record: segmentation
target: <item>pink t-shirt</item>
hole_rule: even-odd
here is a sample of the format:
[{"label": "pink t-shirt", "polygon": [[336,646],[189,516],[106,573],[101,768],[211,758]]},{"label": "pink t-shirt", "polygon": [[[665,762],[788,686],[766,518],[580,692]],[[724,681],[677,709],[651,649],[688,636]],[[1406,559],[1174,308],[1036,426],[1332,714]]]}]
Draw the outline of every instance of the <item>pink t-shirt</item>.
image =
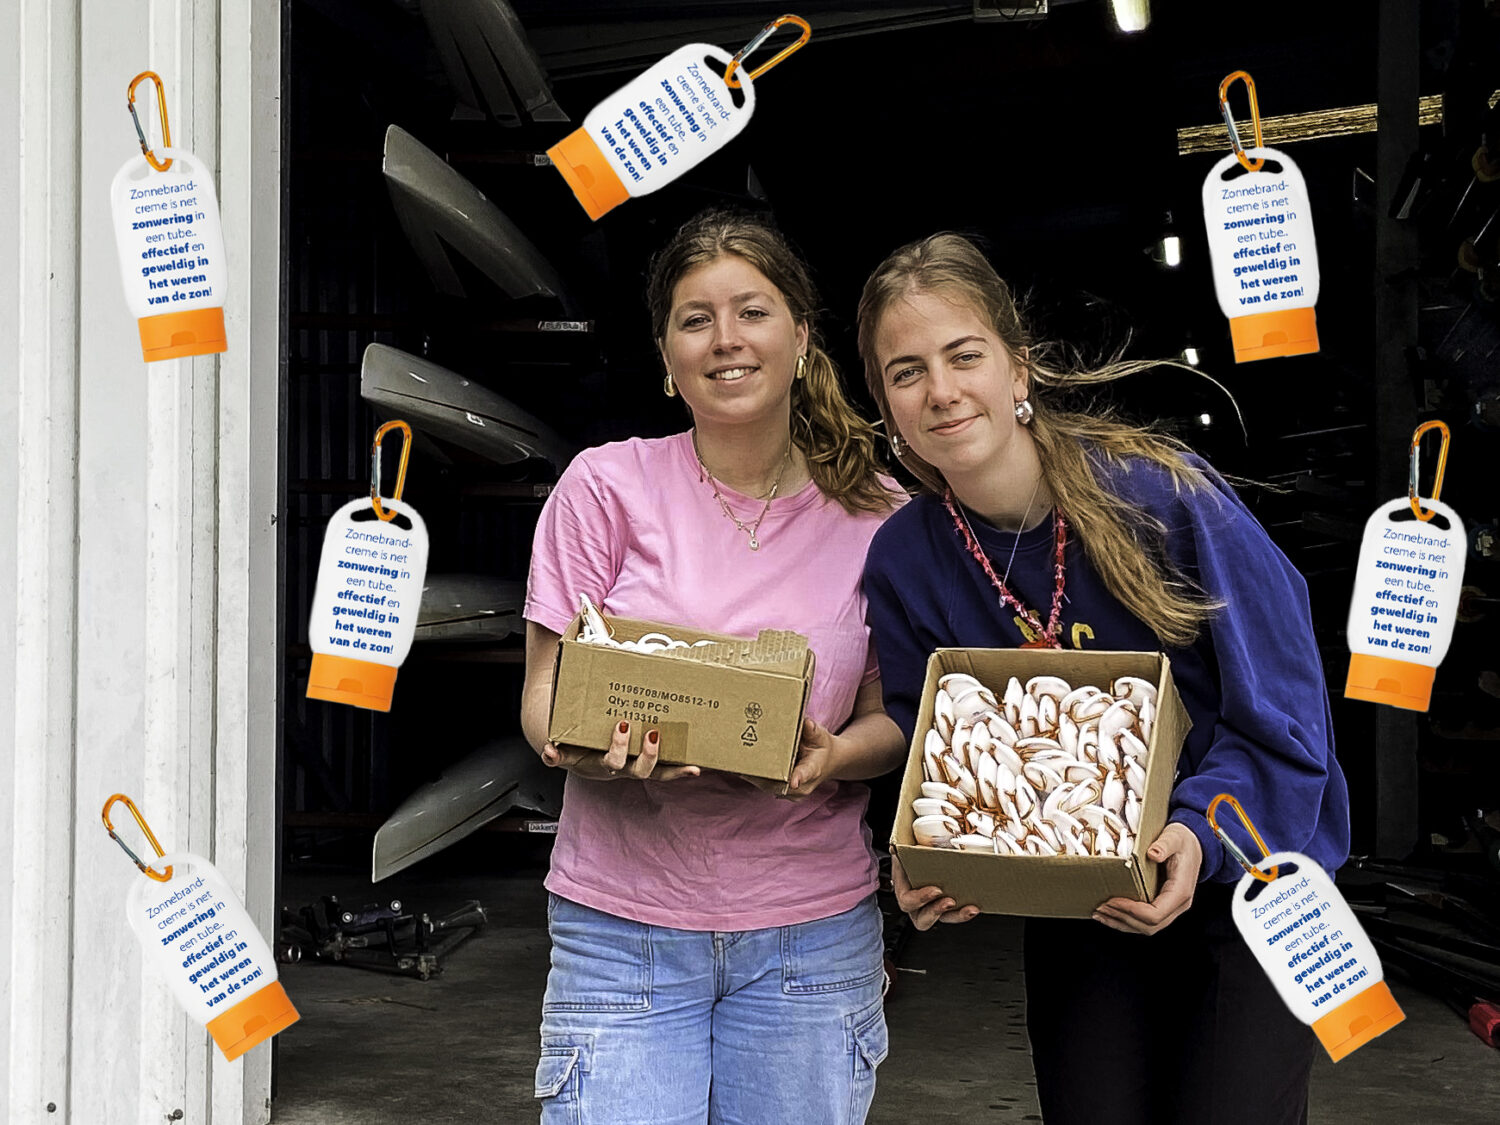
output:
[{"label": "pink t-shirt", "polygon": [[[688,432],[661,439],[633,439],[586,450],[569,465],[542,511],[532,553],[525,618],[561,634],[585,593],[607,613],[752,637],[762,628],[794,629],[808,637],[817,663],[806,714],[836,733],[848,721],[858,688],[877,677],[860,580],[868,544],[887,513],[850,513],[810,482],[798,493],[774,499],[760,526],[758,552],[723,513],[698,465]],[[747,930],[805,922],[850,910],[876,887],[876,862],[863,816],[869,789],[858,782],[828,782],[803,801],[781,800],[729,775],[707,770],[699,777],[669,782],[595,781],[569,775],[547,888],[596,909],[644,923],[694,930]],[[748,527],[764,503],[720,485],[720,492]]]}]

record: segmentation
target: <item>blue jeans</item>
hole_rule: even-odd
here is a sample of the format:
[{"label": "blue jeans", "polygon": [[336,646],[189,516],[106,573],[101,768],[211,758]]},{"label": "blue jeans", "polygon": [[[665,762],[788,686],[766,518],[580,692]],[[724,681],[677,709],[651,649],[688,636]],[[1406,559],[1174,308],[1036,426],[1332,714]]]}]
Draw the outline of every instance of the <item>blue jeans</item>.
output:
[{"label": "blue jeans", "polygon": [[888,1051],[883,1007],[883,924],[873,896],[846,913],[802,924],[740,932],[687,931],[632,922],[553,895],[549,898],[549,928],[553,945],[541,1027],[541,1055],[534,1086],[547,1125],[861,1125],[874,1094],[875,1070]]}]

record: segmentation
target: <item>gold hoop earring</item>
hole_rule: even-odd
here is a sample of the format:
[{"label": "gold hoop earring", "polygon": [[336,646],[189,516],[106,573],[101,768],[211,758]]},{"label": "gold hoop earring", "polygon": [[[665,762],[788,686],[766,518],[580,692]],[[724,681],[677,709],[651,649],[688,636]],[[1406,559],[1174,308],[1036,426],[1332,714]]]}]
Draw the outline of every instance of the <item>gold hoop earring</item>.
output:
[{"label": "gold hoop earring", "polygon": [[807,366],[807,360],[805,355],[799,354],[796,359],[795,378],[799,380],[804,379]]},{"label": "gold hoop earring", "polygon": [[664,394],[668,397],[676,397],[677,391],[674,385],[671,373],[668,371],[665,376],[663,386]]}]

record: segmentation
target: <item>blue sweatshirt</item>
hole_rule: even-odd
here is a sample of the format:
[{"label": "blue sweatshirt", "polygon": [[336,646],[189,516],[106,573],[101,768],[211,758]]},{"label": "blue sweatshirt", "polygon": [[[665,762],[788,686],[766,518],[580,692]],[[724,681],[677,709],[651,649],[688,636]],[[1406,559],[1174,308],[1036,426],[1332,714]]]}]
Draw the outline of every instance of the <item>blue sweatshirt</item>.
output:
[{"label": "blue sweatshirt", "polygon": [[[1201,458],[1186,458],[1208,482],[1196,491],[1176,490],[1168,471],[1149,461],[1133,460],[1123,467],[1096,462],[1096,471],[1107,490],[1152,515],[1167,528],[1166,551],[1181,572],[1227,606],[1215,614],[1189,649],[1165,649],[1192,725],[1181,754],[1169,820],[1190,828],[1203,848],[1201,879],[1235,882],[1244,872],[1216,839],[1204,816],[1208,803],[1220,792],[1237,796],[1271,849],[1303,852],[1331,873],[1349,858],[1349,808],[1346,782],[1334,755],[1331,716],[1319,653],[1314,640],[1306,583],[1223,479]],[[910,741],[931,651],[941,647],[1006,648],[1030,639],[961,540],[940,498],[923,494],[892,515],[872,539],[864,575],[869,621],[878,654],[886,709]],[[1070,527],[1065,553],[1065,597],[1060,628],[1065,648],[1161,652],[1157,636],[1107,591]],[[1003,575],[1014,546],[1008,588],[1045,625],[1054,589],[1055,522],[1052,517],[1019,536],[997,530],[970,513],[970,523],[996,574]],[[1230,814],[1236,842],[1253,857],[1259,852]]]}]

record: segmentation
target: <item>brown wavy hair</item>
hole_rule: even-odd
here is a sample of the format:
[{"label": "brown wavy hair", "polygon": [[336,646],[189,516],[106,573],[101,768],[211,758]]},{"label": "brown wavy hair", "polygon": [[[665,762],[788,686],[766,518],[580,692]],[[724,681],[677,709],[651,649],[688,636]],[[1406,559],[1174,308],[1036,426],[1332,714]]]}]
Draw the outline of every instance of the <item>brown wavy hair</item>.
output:
[{"label": "brown wavy hair", "polygon": [[780,292],[796,322],[808,328],[808,362],[804,378],[793,381],[791,396],[791,438],[807,458],[811,475],[821,491],[850,511],[885,511],[895,504],[898,495],[881,482],[876,430],[851,407],[845,395],[837,368],[822,346],[815,321],[819,301],[808,268],[783,237],[767,220],[750,213],[714,208],[692,218],[653,258],[648,272],[647,297],[653,336],[659,344],[664,340],[675,286],[689,271],[727,254],[738,256],[760,271]]},{"label": "brown wavy hair", "polygon": [[[1161,366],[1185,366],[1168,361],[1115,359],[1090,369],[1060,343],[1034,338],[1009,288],[978,249],[960,234],[941,233],[897,249],[877,269],[864,286],[858,309],[858,341],[869,389],[891,435],[896,434],[875,349],[875,337],[881,315],[892,303],[911,293],[928,293],[963,302],[976,310],[998,336],[1013,363],[1027,370],[1033,417],[1027,429],[1034,442],[1046,485],[1084,547],[1087,558],[1113,596],[1153,630],[1166,647],[1185,647],[1193,642],[1210,616],[1225,604],[1210,597],[1169,562],[1164,524],[1105,489],[1096,475],[1095,458],[1116,464],[1140,458],[1165,468],[1178,489],[1211,488],[1203,474],[1183,459],[1189,448],[1168,435],[1122,421],[1107,412],[1093,414],[1064,409],[1059,401],[1067,391]],[[907,447],[899,460],[928,489],[940,495],[949,487],[940,472]]]}]

